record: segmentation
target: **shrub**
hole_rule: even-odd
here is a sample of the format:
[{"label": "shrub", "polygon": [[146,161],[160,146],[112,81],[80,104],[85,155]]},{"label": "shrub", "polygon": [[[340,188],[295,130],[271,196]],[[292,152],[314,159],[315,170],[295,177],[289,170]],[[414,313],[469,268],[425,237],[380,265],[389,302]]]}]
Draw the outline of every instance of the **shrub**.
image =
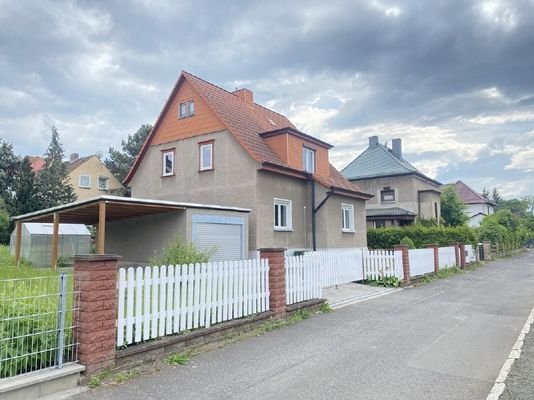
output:
[{"label": "shrub", "polygon": [[216,251],[215,247],[205,250],[200,250],[192,243],[186,242],[181,236],[177,236],[174,241],[169,242],[166,246],[163,247],[161,254],[156,254],[148,261],[153,265],[176,265],[200,263],[208,262],[211,257]]},{"label": "shrub", "polygon": [[453,227],[425,227],[414,225],[410,225],[412,226],[374,229],[369,229],[367,233],[368,247],[372,249],[391,249],[394,245],[399,244],[404,237],[410,238],[413,242],[416,248],[422,248],[427,244],[431,244],[435,243],[441,246],[447,246],[456,242],[460,242],[473,245],[477,243],[478,237],[475,230],[467,226]]},{"label": "shrub", "polygon": [[400,244],[405,245],[407,245],[410,249],[414,249],[415,248],[415,244],[414,244],[413,240],[406,236],[402,239],[401,238]]}]

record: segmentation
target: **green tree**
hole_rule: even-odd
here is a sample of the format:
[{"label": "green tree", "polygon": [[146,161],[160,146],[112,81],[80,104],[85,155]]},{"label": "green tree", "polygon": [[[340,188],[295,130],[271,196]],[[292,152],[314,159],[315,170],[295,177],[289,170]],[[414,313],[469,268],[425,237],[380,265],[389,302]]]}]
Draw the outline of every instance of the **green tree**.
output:
[{"label": "green tree", "polygon": [[453,227],[465,225],[468,220],[468,217],[466,213],[466,206],[459,197],[455,190],[452,186],[447,186],[443,191],[440,197],[441,207],[441,215],[445,225]]},{"label": "green tree", "polygon": [[68,175],[67,164],[63,161],[64,151],[59,139],[59,134],[55,126],[51,127],[51,141],[45,155],[45,166],[38,176],[37,182],[38,194],[38,202],[39,208],[47,208],[75,201],[76,195],[72,186],[68,181]]},{"label": "green tree", "polygon": [[491,195],[488,189],[484,187],[482,192],[481,194],[483,198],[489,201],[491,201]]},{"label": "green tree", "polygon": [[503,198],[497,188],[493,188],[491,195],[491,201],[497,205],[497,209],[498,208],[500,207],[503,200]]},{"label": "green tree", "polygon": [[21,161],[19,170],[14,183],[14,201],[13,203],[14,215],[19,215],[29,213],[39,209],[39,203],[37,187],[35,183],[35,175],[32,169],[29,157],[26,157]]},{"label": "green tree", "polygon": [[118,150],[113,147],[109,147],[109,157],[105,159],[105,164],[110,171],[115,175],[118,180],[122,182],[126,176],[132,164],[139,153],[146,139],[152,130],[152,126],[148,124],[144,124],[132,135],[128,135],[127,141],[123,140],[121,142],[121,150]]},{"label": "green tree", "polygon": [[0,138],[0,196],[4,202],[4,207],[7,207],[8,211],[11,211],[13,203],[13,190],[15,178],[18,170],[20,161],[13,151],[13,147],[11,143],[7,142]]},{"label": "green tree", "polygon": [[0,244],[8,244],[10,239],[11,227],[9,213],[3,200],[0,197]]}]

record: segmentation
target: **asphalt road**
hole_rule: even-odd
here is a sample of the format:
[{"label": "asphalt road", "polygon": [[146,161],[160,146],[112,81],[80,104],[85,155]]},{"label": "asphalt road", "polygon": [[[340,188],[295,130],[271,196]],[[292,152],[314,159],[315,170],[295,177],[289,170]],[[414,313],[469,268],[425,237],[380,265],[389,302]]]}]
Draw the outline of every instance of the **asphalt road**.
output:
[{"label": "asphalt road", "polygon": [[183,399],[422,399],[485,399],[492,387],[534,304],[534,250],[520,256],[491,263],[474,271],[343,308],[258,337],[252,338],[197,356],[187,366],[167,367],[155,374],[141,377],[122,385],[96,389],[75,397],[76,400],[100,399],[148,400]]}]

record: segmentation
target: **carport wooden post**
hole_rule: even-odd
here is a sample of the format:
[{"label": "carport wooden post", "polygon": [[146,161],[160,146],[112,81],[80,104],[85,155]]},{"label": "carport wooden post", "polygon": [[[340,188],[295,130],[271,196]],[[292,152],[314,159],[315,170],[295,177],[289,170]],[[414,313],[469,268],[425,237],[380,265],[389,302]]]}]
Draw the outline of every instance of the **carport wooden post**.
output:
[{"label": "carport wooden post", "polygon": [[105,240],[106,218],[106,201],[99,201],[99,216],[98,229],[97,250],[97,254],[105,254]]},{"label": "carport wooden post", "polygon": [[20,262],[21,248],[22,225],[21,221],[17,221],[16,224],[16,233],[15,254],[15,266],[19,266]]},{"label": "carport wooden post", "polygon": [[51,263],[51,268],[56,270],[57,266],[58,258],[59,236],[59,214],[54,212],[53,217],[53,235],[52,240]]}]

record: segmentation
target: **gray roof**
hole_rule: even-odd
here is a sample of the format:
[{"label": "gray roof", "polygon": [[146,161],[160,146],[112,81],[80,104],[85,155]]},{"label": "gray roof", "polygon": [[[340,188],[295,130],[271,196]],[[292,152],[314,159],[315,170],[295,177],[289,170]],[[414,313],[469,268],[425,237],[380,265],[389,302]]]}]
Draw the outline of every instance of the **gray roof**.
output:
[{"label": "gray roof", "polygon": [[368,217],[387,216],[415,216],[416,214],[408,210],[398,207],[392,207],[388,208],[382,208],[366,209],[366,214]]},{"label": "gray roof", "polygon": [[373,147],[369,147],[342,170],[341,174],[349,180],[356,180],[390,176],[414,174],[419,176],[424,179],[441,186],[440,183],[430,178],[425,175],[403,158],[399,158],[394,155],[391,149],[379,143]]}]

